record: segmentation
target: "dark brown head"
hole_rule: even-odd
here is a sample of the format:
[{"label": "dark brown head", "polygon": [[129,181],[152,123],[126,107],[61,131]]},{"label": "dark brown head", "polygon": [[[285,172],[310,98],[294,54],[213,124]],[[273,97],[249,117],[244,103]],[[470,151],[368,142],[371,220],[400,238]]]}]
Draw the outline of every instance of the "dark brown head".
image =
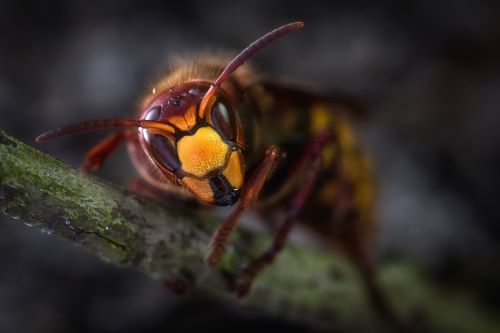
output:
[{"label": "dark brown head", "polygon": [[220,89],[209,104],[201,105],[204,96],[211,85],[211,82],[189,82],[160,93],[145,109],[140,119],[160,122],[169,127],[167,131],[163,129],[154,129],[140,128],[141,143],[150,157],[158,166],[169,180],[179,182],[192,192],[199,199],[207,203],[223,206],[232,205],[238,198],[244,179],[244,171],[242,151],[244,146],[242,130],[238,115],[224,90]]}]

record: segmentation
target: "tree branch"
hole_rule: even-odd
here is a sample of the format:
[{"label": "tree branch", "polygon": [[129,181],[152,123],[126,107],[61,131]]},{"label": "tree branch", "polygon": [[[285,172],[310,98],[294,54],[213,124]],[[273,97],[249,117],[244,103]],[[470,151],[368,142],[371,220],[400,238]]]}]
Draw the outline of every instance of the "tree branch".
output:
[{"label": "tree branch", "polygon": [[[134,267],[157,279],[177,280],[197,291],[228,300],[235,299],[234,287],[241,269],[267,245],[271,238],[240,229],[234,235],[219,268],[215,270],[204,263],[211,234],[220,220],[212,216],[187,210],[169,209],[147,199],[139,197],[96,178],[79,173],[60,162],[24,144],[0,131],[0,208],[5,214],[66,239],[85,248],[92,253],[113,264]],[[293,320],[317,323],[352,331],[384,331],[384,324],[377,319],[369,305],[357,272],[350,264],[332,253],[289,244],[276,261],[257,280],[251,294],[240,303],[255,307],[270,314]],[[466,292],[454,290],[443,291],[434,287],[413,268],[404,262],[380,267],[380,278],[383,288],[399,313],[406,318],[419,317],[422,325],[435,329],[458,332],[500,332],[499,320],[488,313]]]}]

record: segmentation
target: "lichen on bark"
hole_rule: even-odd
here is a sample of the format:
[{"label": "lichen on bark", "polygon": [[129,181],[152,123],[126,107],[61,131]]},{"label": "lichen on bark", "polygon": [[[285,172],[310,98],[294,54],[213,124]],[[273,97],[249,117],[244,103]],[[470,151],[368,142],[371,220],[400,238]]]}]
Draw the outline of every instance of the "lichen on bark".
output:
[{"label": "lichen on bark", "polygon": [[[204,263],[211,234],[220,220],[204,212],[198,213],[191,210],[170,209],[94,177],[77,172],[59,161],[27,146],[0,130],[0,208],[4,214],[63,238],[82,247],[106,261],[117,265],[133,267],[156,279],[181,280],[195,292],[201,292],[230,302],[236,300],[234,287],[243,267],[270,242],[270,237],[239,228],[232,239],[219,268],[212,268]],[[370,306],[356,270],[345,260],[334,253],[289,243],[274,263],[259,276],[250,295],[238,304],[242,306],[252,306],[271,315],[296,321],[310,322],[347,331],[386,332],[387,326],[377,318]],[[471,328],[481,328],[481,332],[500,332],[500,321],[486,310],[463,290],[442,290],[434,286],[410,263],[397,262],[379,267],[382,287],[398,313],[407,319],[411,319],[417,311],[426,326],[438,331],[463,332],[475,332]]]}]

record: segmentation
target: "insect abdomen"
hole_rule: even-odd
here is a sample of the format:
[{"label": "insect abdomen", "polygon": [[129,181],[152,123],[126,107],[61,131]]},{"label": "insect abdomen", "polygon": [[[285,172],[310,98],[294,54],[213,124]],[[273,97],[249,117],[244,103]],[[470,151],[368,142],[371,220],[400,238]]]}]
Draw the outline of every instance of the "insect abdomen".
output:
[{"label": "insect abdomen", "polygon": [[283,189],[282,187],[304,148],[315,136],[324,131],[331,131],[333,138],[332,142],[327,144],[322,151],[322,168],[311,197],[304,208],[300,220],[325,235],[331,234],[334,238],[337,228],[354,214],[367,235],[371,233],[373,222],[374,190],[371,162],[358,143],[346,114],[350,106],[346,104],[319,100],[302,92],[298,94],[281,92],[275,96],[268,94],[267,108],[261,111],[259,132],[262,148],[269,144],[276,144],[283,149],[285,156],[273,174],[264,195],[264,207],[275,207],[283,208],[280,203],[284,203],[300,186],[300,175],[296,177],[296,183]]}]

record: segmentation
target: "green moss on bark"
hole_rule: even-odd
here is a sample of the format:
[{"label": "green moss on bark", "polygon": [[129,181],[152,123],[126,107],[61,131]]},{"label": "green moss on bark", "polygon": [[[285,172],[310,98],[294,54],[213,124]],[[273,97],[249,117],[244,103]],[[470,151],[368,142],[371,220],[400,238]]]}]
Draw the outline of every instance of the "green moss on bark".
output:
[{"label": "green moss on bark", "polygon": [[[156,279],[177,279],[183,281],[196,292],[202,292],[230,301],[235,301],[234,287],[242,268],[270,242],[269,236],[251,233],[240,228],[232,238],[221,265],[218,269],[209,268],[204,262],[211,233],[219,221],[214,217],[186,210],[172,210],[88,175],[84,175],[0,131],[0,208],[5,214],[70,241],[111,263],[136,268]],[[257,308],[270,314],[296,321],[307,321],[346,331],[386,332],[387,328],[375,315],[369,305],[357,272],[349,263],[332,253],[289,244],[273,264],[258,278],[250,295],[240,303]],[[420,324],[446,332],[477,332],[476,327],[483,332],[500,332],[500,322],[463,291],[436,289],[409,264],[396,263],[392,266],[382,267],[380,271],[384,289],[400,314],[412,320],[418,317]]]}]

